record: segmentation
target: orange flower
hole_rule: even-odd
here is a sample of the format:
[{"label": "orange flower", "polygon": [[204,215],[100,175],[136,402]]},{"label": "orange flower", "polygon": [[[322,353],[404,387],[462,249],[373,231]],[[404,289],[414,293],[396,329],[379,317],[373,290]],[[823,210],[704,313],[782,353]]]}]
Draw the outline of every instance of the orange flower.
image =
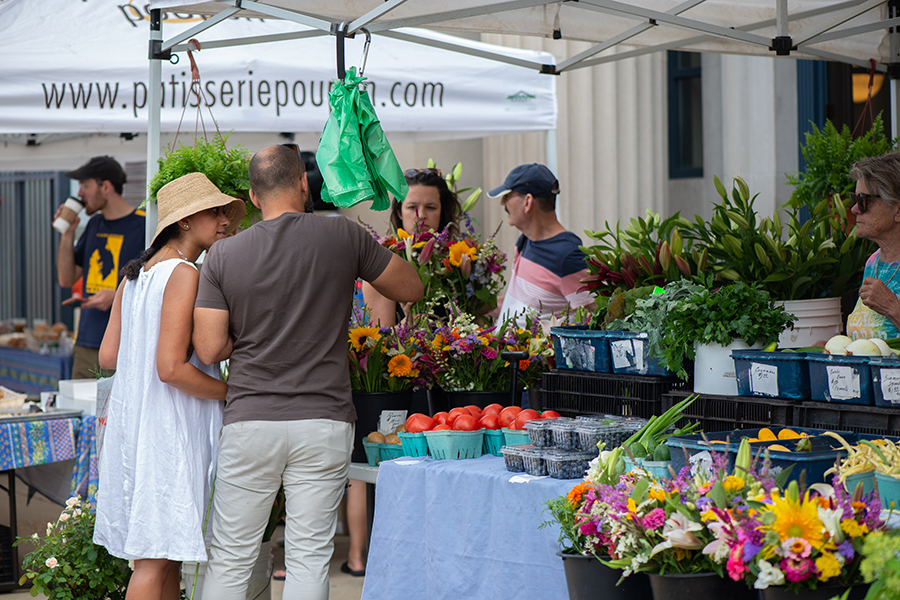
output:
[{"label": "orange flower", "polygon": [[415,376],[411,359],[406,354],[399,354],[390,359],[388,366],[388,372],[390,376],[399,377],[404,377]]},{"label": "orange flower", "polygon": [[476,258],[476,249],[471,247],[464,241],[459,241],[450,246],[449,251],[449,261],[453,266],[460,267],[462,263],[463,256],[467,256],[469,261],[474,261]]},{"label": "orange flower", "polygon": [[519,361],[519,367],[518,365],[519,370],[524,371],[528,369],[531,363],[528,359],[524,359]]},{"label": "orange flower", "polygon": [[572,489],[567,495],[567,499],[572,507],[577,509],[582,503],[584,494],[590,489],[587,483],[581,482]]}]

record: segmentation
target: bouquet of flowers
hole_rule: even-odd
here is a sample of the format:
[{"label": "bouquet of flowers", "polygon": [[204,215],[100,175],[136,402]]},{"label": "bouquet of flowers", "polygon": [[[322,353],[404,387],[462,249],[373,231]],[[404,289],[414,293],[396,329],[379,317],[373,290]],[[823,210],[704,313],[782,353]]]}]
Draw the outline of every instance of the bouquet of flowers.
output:
[{"label": "bouquet of flowers", "polygon": [[29,538],[18,538],[15,544],[32,543],[35,549],[25,556],[22,566],[23,574],[19,581],[19,585],[32,580],[32,595],[43,594],[51,600],[90,598],[117,600],[125,598],[125,590],[132,573],[128,561],[110,555],[105,548],[93,543],[95,516],[93,507],[82,503],[78,497],[71,497],[55,523],[48,523],[45,536],[41,537],[36,533]]},{"label": "bouquet of flowers", "polygon": [[390,328],[380,328],[376,326],[367,325],[366,310],[354,312],[354,326],[350,328],[348,338],[348,355],[352,391],[358,392],[397,392],[427,385],[429,372],[427,365],[427,357],[421,348],[413,326],[401,325]]},{"label": "bouquet of flowers", "polygon": [[372,232],[382,245],[415,265],[424,285],[424,299],[412,305],[412,314],[429,313],[428,306],[452,304],[458,311],[476,315],[483,314],[496,307],[498,295],[506,283],[502,273],[505,267],[506,256],[495,244],[496,232],[483,242],[475,232],[469,216],[464,213],[465,225],[465,236],[461,239],[453,239],[449,226],[438,234],[431,230],[410,232],[400,229],[393,235],[383,238]]},{"label": "bouquet of flowers", "polygon": [[428,361],[435,381],[446,391],[508,391],[512,382],[508,362],[501,356],[502,352],[516,348],[516,337],[514,332],[507,329],[507,323],[497,327],[481,328],[474,321],[475,317],[466,313],[452,314],[449,323],[430,329],[419,329],[420,338],[427,344]]},{"label": "bouquet of flowers", "polygon": [[743,581],[757,589],[765,589],[770,586],[785,586],[796,591],[815,588],[824,584],[850,585],[861,581],[860,566],[864,541],[873,533],[883,531],[885,524],[880,518],[881,506],[877,491],[863,496],[861,487],[851,495],[840,485],[815,484],[802,493],[794,480],[783,493],[775,489],[763,494],[750,504],[753,510],[729,515],[714,508],[718,549],[712,553],[717,562],[726,562],[728,575],[735,581]]},{"label": "bouquet of flowers", "polygon": [[[518,366],[520,379],[528,388],[540,385],[543,373],[547,370],[555,367],[554,348],[549,333],[545,333],[542,326],[535,314],[525,314],[525,328],[517,328],[514,333],[515,337],[515,347],[510,350],[528,351],[528,359],[520,360]],[[515,326],[511,322],[510,327]]]}]

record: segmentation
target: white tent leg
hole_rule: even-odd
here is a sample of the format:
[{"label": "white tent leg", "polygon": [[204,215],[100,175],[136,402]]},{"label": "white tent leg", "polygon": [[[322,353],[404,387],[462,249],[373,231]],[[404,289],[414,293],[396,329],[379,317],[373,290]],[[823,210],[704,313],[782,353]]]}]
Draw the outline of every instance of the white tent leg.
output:
[{"label": "white tent leg", "polygon": [[546,130],[545,140],[546,150],[546,165],[552,172],[558,176],[558,164],[557,141],[557,132],[555,128]]},{"label": "white tent leg", "polygon": [[897,105],[900,103],[900,93],[898,93],[898,79],[890,78],[890,95],[891,117],[891,137],[894,138],[900,137],[900,111],[900,106]]},{"label": "white tent leg", "polygon": [[[148,185],[158,170],[158,160],[160,156],[161,86],[161,76],[162,64],[160,59],[149,59],[148,95],[147,100],[148,114],[146,181]],[[145,246],[149,246],[156,228],[158,219],[156,204],[148,202],[145,206],[146,213]],[[150,42],[152,46],[154,40],[162,41],[162,23],[159,9],[151,12],[151,22]]]}]

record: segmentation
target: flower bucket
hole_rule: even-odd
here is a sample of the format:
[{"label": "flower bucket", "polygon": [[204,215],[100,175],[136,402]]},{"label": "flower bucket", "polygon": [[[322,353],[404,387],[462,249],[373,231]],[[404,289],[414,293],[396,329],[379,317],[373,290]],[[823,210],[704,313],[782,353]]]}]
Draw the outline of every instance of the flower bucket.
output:
[{"label": "flower bucket", "polygon": [[[375,392],[371,393],[355,392],[352,395],[357,414],[356,429],[357,438],[366,437],[369,433],[379,430],[379,424],[383,414],[386,422],[392,423],[403,424],[409,414],[412,402],[412,391],[404,392]],[[360,445],[355,445],[350,462],[365,463],[367,459],[364,448]],[[391,433],[394,429],[390,431],[382,431],[382,433]]]},{"label": "flower bucket", "polygon": [[[752,348],[741,339],[737,339],[725,346],[713,343],[707,344],[699,344],[695,345],[696,355],[694,365],[694,391],[700,394],[738,396],[738,387],[734,360],[731,356],[732,350]],[[762,348],[762,343],[755,343],[753,348]]]},{"label": "flower bucket", "polygon": [[606,566],[597,557],[579,554],[557,553],[562,558],[566,579],[566,583],[570,600],[594,600],[600,596],[601,589],[603,600],[645,600],[651,597],[650,581],[645,573],[638,573],[626,578],[620,585],[616,585],[622,575],[622,571]]},{"label": "flower bucket", "polygon": [[[841,586],[819,586],[816,590],[805,589],[798,593],[783,586],[772,586],[760,591],[760,596],[761,600],[829,600],[834,597],[841,597],[848,588]],[[851,587],[851,591],[847,600],[863,600],[867,592],[869,584],[860,584]]]},{"label": "flower bucket", "polygon": [[836,335],[843,333],[844,327],[841,309],[841,298],[824,298],[775,302],[783,305],[786,312],[795,315],[796,320],[792,327],[784,330],[779,337],[779,348],[800,348],[812,346],[823,340],[827,340]]},{"label": "flower bucket", "polygon": [[[259,555],[252,569],[246,596],[247,600],[271,600],[271,578],[273,570],[272,554],[273,550],[273,542],[271,541],[261,543]],[[207,567],[206,562],[197,563],[193,562],[184,562],[181,567],[182,579],[185,585],[186,597],[190,600],[196,574],[196,588],[193,593],[193,600],[201,600],[205,574]]]},{"label": "flower bucket", "polygon": [[715,573],[666,574],[648,573],[654,600],[694,600],[705,599],[754,600],[758,597],[756,590],[749,589],[743,582],[739,583],[727,578],[723,578]]}]

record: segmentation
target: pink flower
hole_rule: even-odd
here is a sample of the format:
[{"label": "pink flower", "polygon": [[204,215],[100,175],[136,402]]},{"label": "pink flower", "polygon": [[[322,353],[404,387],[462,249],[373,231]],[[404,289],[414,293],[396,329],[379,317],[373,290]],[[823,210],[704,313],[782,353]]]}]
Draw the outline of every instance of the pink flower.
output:
[{"label": "pink flower", "polygon": [[590,520],[583,524],[582,524],[580,528],[583,535],[596,535],[597,531],[596,521]]},{"label": "pink flower", "polygon": [[437,238],[432,237],[426,244],[422,249],[418,261],[419,264],[422,265],[428,262],[432,256]]},{"label": "pink flower", "polygon": [[496,358],[498,354],[496,349],[488,347],[482,347],[481,353],[486,359],[492,360]]},{"label": "pink flower", "polygon": [[749,569],[743,561],[742,559],[744,543],[742,542],[732,548],[729,554],[729,558],[727,562],[727,569],[729,576],[735,581],[740,581],[749,570]]},{"label": "pink flower", "polygon": [[814,575],[816,569],[813,561],[808,558],[795,559],[786,558],[781,561],[780,565],[784,573],[786,580],[792,582],[798,582],[803,581]]},{"label": "pink flower", "polygon": [[782,542],[782,556],[795,560],[809,557],[812,549],[810,544],[806,539],[795,537],[791,537]]},{"label": "pink flower", "polygon": [[648,513],[641,521],[644,528],[652,530],[655,530],[664,525],[666,518],[665,511],[660,508],[655,508]]}]

